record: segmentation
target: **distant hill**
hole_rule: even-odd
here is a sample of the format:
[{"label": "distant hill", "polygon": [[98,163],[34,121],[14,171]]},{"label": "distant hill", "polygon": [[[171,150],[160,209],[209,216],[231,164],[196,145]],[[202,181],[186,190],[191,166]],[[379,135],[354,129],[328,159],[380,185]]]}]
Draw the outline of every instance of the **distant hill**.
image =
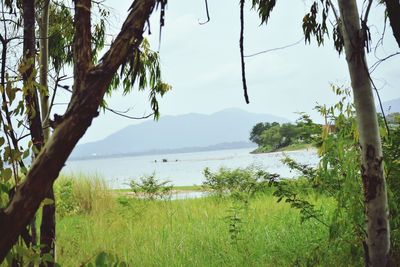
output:
[{"label": "distant hill", "polygon": [[[398,99],[389,100],[389,101],[382,102],[383,109],[386,114],[391,113],[393,113],[400,112],[400,98],[396,98]],[[380,108],[378,105],[377,110],[379,112],[380,112]]]},{"label": "distant hill", "polygon": [[223,148],[225,149],[230,148],[244,147],[246,143],[251,146],[248,142],[249,134],[253,126],[259,122],[289,122],[284,118],[268,114],[256,114],[233,108],[224,110],[208,115],[192,113],[183,115],[161,117],[159,121],[147,121],[140,124],[132,125],[114,133],[102,140],[95,142],[88,143],[77,146],[74,150],[71,157],[72,159],[94,157],[116,156],[126,154],[160,154],[166,151],[173,153],[176,151],[182,151],[187,152]]}]

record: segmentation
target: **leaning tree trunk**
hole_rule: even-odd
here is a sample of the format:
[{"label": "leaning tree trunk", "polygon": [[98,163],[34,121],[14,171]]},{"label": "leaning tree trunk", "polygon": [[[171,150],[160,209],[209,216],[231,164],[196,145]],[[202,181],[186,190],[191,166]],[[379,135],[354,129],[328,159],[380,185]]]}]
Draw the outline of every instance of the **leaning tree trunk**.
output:
[{"label": "leaning tree trunk", "polygon": [[90,54],[91,46],[89,35],[90,31],[86,22],[90,17],[90,0],[75,0],[75,9],[81,9],[81,16],[75,17],[76,37],[74,41],[78,49],[74,49],[75,58],[80,59],[74,63],[75,74],[80,74],[74,78],[74,90],[69,107],[63,116],[54,122],[55,130],[33,163],[23,183],[19,185],[13,198],[5,209],[0,209],[0,263],[3,261],[8,252],[16,241],[18,236],[33,217],[40,204],[53,184],[64,164],[74,147],[90,125],[93,119],[98,113],[98,109],[106,91],[118,69],[134,52],[141,43],[143,36],[144,26],[155,7],[156,0],[135,0],[121,30],[108,51],[102,58],[99,64],[93,66],[91,62],[86,60]]},{"label": "leaning tree trunk", "polygon": [[[39,21],[40,47],[40,64],[39,68],[40,72],[40,84],[43,88],[40,91],[41,109],[44,140],[45,144],[48,140],[50,135],[49,118],[49,103],[48,80],[48,65],[49,60],[48,55],[48,37],[49,15],[50,0],[44,0],[40,2],[42,3]],[[55,248],[56,231],[55,206],[55,200],[53,188],[52,186],[45,197],[51,200],[51,203],[43,206],[42,213],[42,219],[40,229],[40,255],[50,254],[54,258],[52,262],[41,263],[41,266],[53,267],[56,259]]]},{"label": "leaning tree trunk", "polygon": [[383,169],[383,161],[382,148],[376,111],[374,101],[370,78],[365,56],[364,43],[364,37],[360,28],[359,17],[356,0],[338,0],[341,17],[341,28],[344,39],[346,59],[348,65],[354,97],[362,156],[361,168],[361,172],[364,189],[364,196],[366,219],[366,229],[367,233],[366,244],[366,257],[365,262],[366,266],[382,267],[387,266],[390,246],[390,232],[388,216],[388,210],[386,186]]}]

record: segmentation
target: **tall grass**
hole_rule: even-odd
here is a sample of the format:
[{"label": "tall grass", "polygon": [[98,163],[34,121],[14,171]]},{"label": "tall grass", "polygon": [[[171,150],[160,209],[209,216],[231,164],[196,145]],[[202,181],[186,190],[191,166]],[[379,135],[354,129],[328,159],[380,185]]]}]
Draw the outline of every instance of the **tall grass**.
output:
[{"label": "tall grass", "polygon": [[[297,211],[292,209],[286,204],[276,203],[276,199],[270,195],[261,195],[251,200],[246,210],[237,211],[240,219],[237,228],[238,232],[237,239],[233,242],[230,230],[232,203],[229,199],[217,200],[211,197],[207,198],[175,201],[143,201],[121,197],[115,207],[105,206],[102,213],[94,212],[77,216],[66,216],[59,221],[57,230],[58,262],[64,266],[78,266],[93,259],[93,256],[103,251],[115,254],[131,266],[291,266],[298,261],[305,258],[328,235],[328,229],[314,221],[310,221],[300,224],[300,217]],[[327,259],[323,266],[336,266]],[[328,212],[329,207],[326,203],[324,210]],[[321,199],[317,204],[322,207]],[[325,198],[323,202],[330,203]]]},{"label": "tall grass", "polygon": [[63,216],[66,215],[86,214],[99,213],[109,210],[115,207],[115,201],[111,192],[104,179],[97,175],[87,175],[77,174],[79,175],[62,176],[57,179],[55,186],[57,210],[59,215]]}]

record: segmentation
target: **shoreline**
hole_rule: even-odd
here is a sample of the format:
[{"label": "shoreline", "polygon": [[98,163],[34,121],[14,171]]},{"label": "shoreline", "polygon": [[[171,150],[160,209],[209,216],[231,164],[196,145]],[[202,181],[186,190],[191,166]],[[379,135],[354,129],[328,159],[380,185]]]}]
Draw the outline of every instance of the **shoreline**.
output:
[{"label": "shoreline", "polygon": [[307,151],[311,149],[317,149],[314,145],[310,144],[299,144],[301,145],[295,144],[297,145],[292,145],[274,150],[268,151],[267,152],[257,151],[257,150],[261,148],[259,147],[254,150],[249,153],[251,154],[270,154],[278,152],[289,152],[306,150]]}]

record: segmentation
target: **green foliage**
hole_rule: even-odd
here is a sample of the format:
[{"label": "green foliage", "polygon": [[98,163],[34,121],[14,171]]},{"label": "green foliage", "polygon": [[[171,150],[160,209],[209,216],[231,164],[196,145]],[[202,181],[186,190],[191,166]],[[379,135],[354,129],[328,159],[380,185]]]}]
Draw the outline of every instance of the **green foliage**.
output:
[{"label": "green foliage", "polygon": [[57,214],[62,217],[67,216],[81,214],[90,214],[96,212],[101,212],[106,207],[110,207],[114,201],[109,201],[112,197],[107,185],[104,180],[96,176],[91,177],[87,176],[73,176],[71,177],[60,177],[55,184],[56,206]]},{"label": "green foliage", "polygon": [[[65,1],[56,0],[55,3],[50,5],[49,16],[49,58],[57,74],[65,64],[72,64],[73,58],[73,53],[72,49],[75,31],[73,21],[73,15],[71,11],[71,8],[66,5]],[[105,40],[106,23],[110,13],[107,9],[102,8],[102,5],[96,4],[97,10],[96,14],[98,14],[92,23],[92,47],[93,61],[96,62],[98,53],[104,48]]]},{"label": "green foliage", "polygon": [[[333,249],[341,250],[342,256],[335,261],[340,265],[357,265],[362,263],[364,254],[363,243],[365,239],[364,222],[364,213],[362,183],[359,168],[359,161],[360,155],[357,130],[354,109],[353,105],[349,102],[350,90],[337,87],[333,87],[334,92],[340,97],[340,101],[331,107],[320,106],[316,108],[326,120],[328,124],[324,126],[321,137],[319,152],[321,158],[318,167],[314,169],[308,166],[299,164],[290,159],[285,159],[285,163],[294,170],[299,171],[304,178],[304,183],[299,189],[284,181],[276,184],[277,191],[273,194],[289,203],[295,208],[300,210],[303,221],[312,218],[328,228],[329,232],[327,241]],[[335,204],[330,218],[323,217],[321,211],[317,209],[301,194],[303,189],[327,196],[333,199]],[[304,265],[306,261],[314,265],[320,263],[321,259],[317,254],[323,253],[317,246],[313,253],[306,259],[300,260]]]},{"label": "green foliage", "polygon": [[[314,1],[310,8],[310,11],[304,16],[303,21],[303,30],[305,37],[306,42],[311,42],[311,35],[314,35],[316,37],[318,45],[323,45],[324,41],[324,35],[328,33],[327,24],[326,22],[328,17],[328,13],[330,8],[330,1]],[[321,4],[322,6],[321,22],[318,22],[317,15]]]},{"label": "green foliage", "polygon": [[246,199],[252,196],[258,192],[263,192],[267,188],[271,178],[275,176],[252,168],[247,168],[243,169],[239,168],[233,169],[220,168],[217,172],[212,172],[209,168],[205,168],[203,172],[205,179],[202,186],[206,190],[211,192],[219,197],[227,196],[231,196],[237,199]]},{"label": "green foliage", "polygon": [[169,185],[170,181],[159,181],[155,176],[155,172],[151,175],[146,175],[141,177],[139,182],[132,180],[130,182],[130,188],[136,195],[143,196],[143,198],[148,200],[163,199],[168,198],[171,196],[173,185]]},{"label": "green foliage", "polygon": [[313,122],[307,114],[301,114],[301,117],[297,120],[295,124],[288,123],[280,124],[276,122],[270,123],[259,123],[254,126],[250,134],[250,140],[258,144],[259,148],[254,152],[270,152],[296,144],[312,144],[316,142],[316,138],[321,132],[321,126]]},{"label": "green foliage", "polygon": [[272,11],[274,8],[276,4],[276,0],[252,0],[252,8],[257,10],[258,13],[261,20],[261,24],[265,23],[266,25],[267,23]]},{"label": "green foliage", "polygon": [[129,266],[123,261],[119,260],[118,256],[113,255],[105,252],[100,252],[96,257],[94,261],[87,264],[81,266],[92,267],[110,267],[108,266],[117,267],[122,267]]},{"label": "green foliage", "polygon": [[60,71],[64,64],[71,64],[73,59],[72,47],[74,32],[73,19],[73,15],[70,8],[65,5],[64,0],[54,5],[50,5],[49,12],[49,57],[51,62],[54,67],[56,72]]},{"label": "green foliage", "polygon": [[262,141],[261,136],[263,132],[269,129],[274,126],[279,125],[279,123],[275,122],[271,123],[267,122],[265,123],[259,122],[261,123],[257,123],[255,126],[254,125],[250,134],[250,140],[260,146],[261,146],[263,142]]},{"label": "green foliage", "polygon": [[272,127],[267,130],[262,132],[261,137],[262,142],[263,146],[272,149],[270,150],[274,150],[280,147],[281,146],[281,142],[283,139],[283,138],[280,133],[280,126],[278,125]]},{"label": "green foliage", "polygon": [[[325,37],[329,37],[328,21],[330,21],[329,17],[330,13],[333,8],[330,1],[324,0],[317,0],[312,2],[309,11],[303,18],[302,23],[302,27],[306,43],[311,43],[311,38],[313,35],[316,39],[318,45],[324,45]],[[267,23],[272,11],[276,4],[276,0],[252,0],[252,6],[257,12],[261,20],[261,24]],[[340,21],[334,21],[331,28],[335,48],[340,55],[343,51],[344,45],[343,37],[341,33],[340,27],[341,23]]]},{"label": "green foliage", "polygon": [[[54,262],[53,257],[49,254],[40,255],[39,249],[36,247],[27,247],[19,241],[9,252],[6,257],[5,260],[8,266],[38,266],[44,264],[45,266],[47,262]],[[58,267],[61,265],[54,263],[54,267]]]},{"label": "green foliage", "polygon": [[[400,114],[395,114],[389,117],[389,121],[390,135],[384,135],[383,142],[383,150],[385,162],[385,173],[387,184],[390,215],[391,237],[391,258],[394,263],[400,261],[400,178],[399,180],[400,174]],[[380,124],[384,125],[382,119]]]},{"label": "green foliage", "polygon": [[122,85],[124,94],[127,94],[131,92],[135,84],[139,87],[137,88],[142,91],[148,88],[150,89],[149,99],[153,111],[155,120],[159,118],[159,108],[157,99],[157,95],[163,96],[167,92],[171,90],[171,86],[164,82],[161,77],[161,71],[158,52],[155,52],[150,49],[150,45],[147,39],[143,39],[140,47],[136,49],[130,58],[121,66],[119,74],[115,75],[108,91],[108,93]]},{"label": "green foliage", "polygon": [[62,217],[79,213],[77,205],[77,201],[74,196],[73,189],[73,179],[62,178],[57,181],[55,188],[55,195],[57,196],[57,200],[56,205],[57,214]]}]

